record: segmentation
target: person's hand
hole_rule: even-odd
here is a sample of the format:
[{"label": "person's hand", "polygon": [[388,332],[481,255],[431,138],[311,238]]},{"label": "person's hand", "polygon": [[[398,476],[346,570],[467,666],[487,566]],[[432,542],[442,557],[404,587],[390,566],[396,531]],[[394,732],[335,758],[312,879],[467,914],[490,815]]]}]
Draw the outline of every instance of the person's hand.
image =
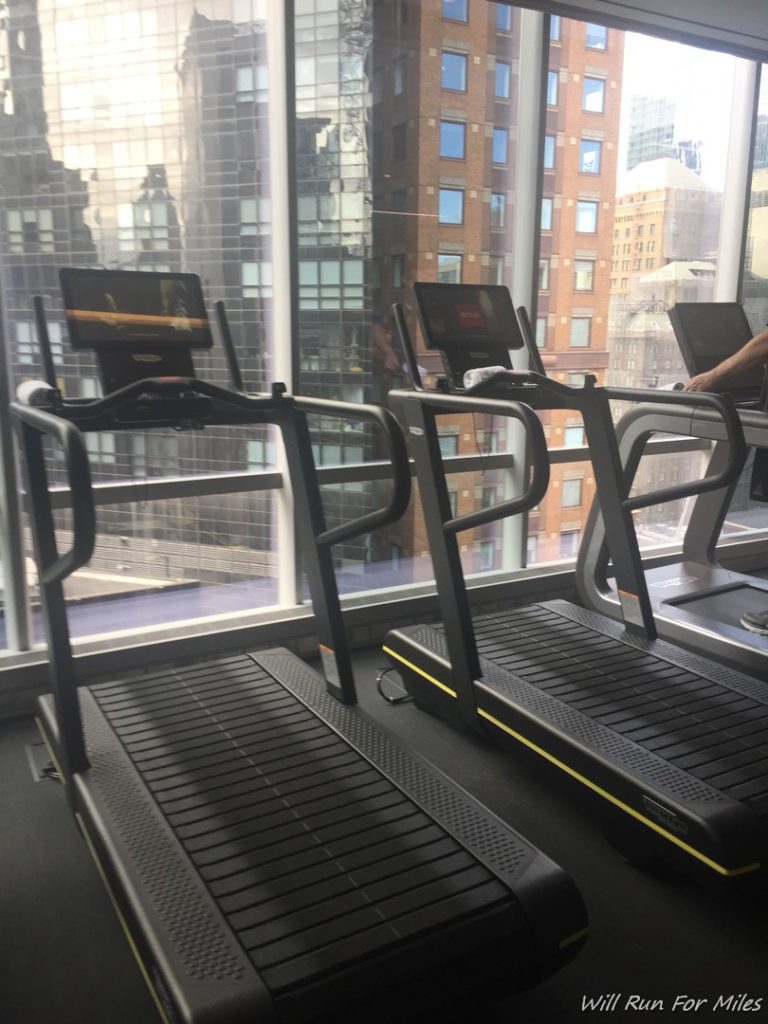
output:
[{"label": "person's hand", "polygon": [[708,371],[692,377],[688,382],[684,384],[683,391],[689,391],[711,392],[715,390],[718,378],[716,374],[712,371]]}]

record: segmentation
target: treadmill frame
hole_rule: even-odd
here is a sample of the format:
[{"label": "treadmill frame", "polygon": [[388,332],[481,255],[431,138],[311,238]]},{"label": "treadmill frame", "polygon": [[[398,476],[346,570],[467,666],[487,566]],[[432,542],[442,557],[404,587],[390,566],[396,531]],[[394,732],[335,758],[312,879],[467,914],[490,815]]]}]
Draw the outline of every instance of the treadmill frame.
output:
[{"label": "treadmill frame", "polygon": [[[689,606],[692,602],[709,596],[713,598],[744,588],[765,594],[765,604],[768,608],[768,581],[722,567],[717,558],[720,535],[738,480],[737,476],[728,484],[696,496],[684,536],[682,556],[666,560],[660,566],[643,568],[659,635],[674,643],[702,653],[732,667],[764,677],[768,671],[768,638]],[[707,470],[718,474],[730,459],[729,443],[721,421],[707,408],[699,408],[692,417],[680,406],[654,407],[640,404],[623,415],[617,426],[620,459],[627,486],[631,487],[648,440],[656,433],[695,437],[715,442]],[[609,553],[602,510],[594,503],[588,518],[577,563],[577,587],[586,606],[615,619],[621,616],[614,585],[609,578]],[[768,415],[760,410],[737,410],[747,446],[768,448]]]}]

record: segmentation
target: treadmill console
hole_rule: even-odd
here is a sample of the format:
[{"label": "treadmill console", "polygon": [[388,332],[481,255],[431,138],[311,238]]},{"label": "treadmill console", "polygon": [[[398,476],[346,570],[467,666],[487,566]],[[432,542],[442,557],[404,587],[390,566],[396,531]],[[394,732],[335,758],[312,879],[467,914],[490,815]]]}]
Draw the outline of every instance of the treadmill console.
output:
[{"label": "treadmill console", "polygon": [[212,347],[213,341],[199,279],[196,275],[182,273],[69,268],[63,268],[59,273],[71,345],[76,349],[90,349],[96,353],[104,393],[108,394],[132,382],[150,377],[194,377],[191,350]]}]

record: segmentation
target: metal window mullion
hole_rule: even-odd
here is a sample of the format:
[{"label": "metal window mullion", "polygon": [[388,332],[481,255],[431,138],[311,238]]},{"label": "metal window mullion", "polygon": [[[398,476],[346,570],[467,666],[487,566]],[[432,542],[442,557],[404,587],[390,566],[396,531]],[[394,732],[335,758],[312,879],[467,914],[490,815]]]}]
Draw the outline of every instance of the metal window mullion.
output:
[{"label": "metal window mullion", "polygon": [[736,58],[735,63],[730,121],[732,128],[727,147],[727,159],[720,217],[717,267],[713,297],[715,301],[735,301],[740,294],[748,227],[750,184],[760,77],[758,63]]},{"label": "metal window mullion", "polygon": [[[267,44],[269,107],[269,150],[272,223],[273,321],[272,355],[275,379],[284,383],[290,392],[294,385],[297,360],[297,331],[296,184],[294,153],[295,142],[294,13],[292,0],[269,6],[267,20]],[[274,494],[272,507],[276,533],[276,548],[278,571],[277,588],[278,604],[283,607],[293,607],[301,603],[302,589],[300,567],[298,563],[294,504],[283,443],[276,446],[277,467],[283,478],[283,486]]]},{"label": "metal window mullion", "polygon": [[[512,266],[510,288],[514,306],[525,305],[535,323],[540,243],[540,204],[543,175],[543,153],[546,109],[544,80],[545,60],[545,30],[549,20],[539,12],[522,8],[520,12],[520,35],[516,147],[515,162],[515,203],[511,242]],[[501,569],[514,570],[524,566],[529,518],[525,515],[505,519],[501,525]],[[503,476],[504,496],[505,500],[523,491],[527,472],[524,454],[525,430],[519,422],[509,422],[506,428],[509,432],[508,447],[516,456]],[[529,365],[523,349],[513,355],[515,366],[526,369]]]},{"label": "metal window mullion", "polygon": [[26,582],[26,567],[22,534],[22,515],[18,475],[8,403],[11,396],[11,383],[8,364],[10,345],[6,338],[6,325],[2,295],[2,277],[0,273],[0,554],[2,558],[4,615],[7,647],[12,651],[25,651],[31,648],[31,636],[29,603]]}]

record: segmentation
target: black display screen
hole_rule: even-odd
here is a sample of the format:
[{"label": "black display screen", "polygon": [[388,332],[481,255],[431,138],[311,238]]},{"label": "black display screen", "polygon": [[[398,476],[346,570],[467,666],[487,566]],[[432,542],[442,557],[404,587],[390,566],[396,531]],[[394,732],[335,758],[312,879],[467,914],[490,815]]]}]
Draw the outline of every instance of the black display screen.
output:
[{"label": "black display screen", "polygon": [[[752,332],[742,306],[734,302],[677,303],[669,309],[668,314],[689,374],[693,376],[710,370],[744,346],[752,338]],[[723,384],[724,389],[759,388],[763,376],[757,368],[724,379]]]},{"label": "black display screen", "polygon": [[185,348],[208,348],[213,342],[199,279],[195,274],[164,272],[122,271],[64,268],[59,272],[71,344],[74,348],[135,350],[143,348],[150,351]]},{"label": "black display screen", "polygon": [[416,283],[414,286],[426,345],[430,348],[445,350],[452,348],[477,346],[484,349],[503,351],[524,348],[524,343],[508,289],[503,286],[426,283]]}]

